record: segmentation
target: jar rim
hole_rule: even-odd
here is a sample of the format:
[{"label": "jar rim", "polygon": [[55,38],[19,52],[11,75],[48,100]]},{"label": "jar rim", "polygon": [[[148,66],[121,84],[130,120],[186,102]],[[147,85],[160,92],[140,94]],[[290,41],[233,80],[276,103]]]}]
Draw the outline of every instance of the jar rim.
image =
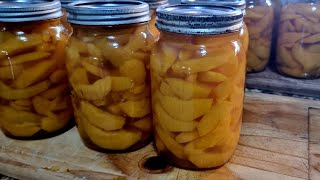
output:
[{"label": "jar rim", "polygon": [[34,1],[30,0],[20,0],[6,1],[2,2],[2,0],[0,2],[0,22],[21,22],[34,21],[45,20],[54,19],[58,18],[62,16],[61,7],[61,5],[60,1],[56,0],[38,0]]},{"label": "jar rim", "polygon": [[159,7],[169,5],[169,0],[140,0],[140,1],[148,3],[148,4],[151,10],[152,9],[157,9]]},{"label": "jar rim", "polygon": [[242,10],[244,10],[246,7],[246,1],[244,0],[181,0],[181,3],[184,4],[204,4],[211,5],[224,6],[228,6],[241,9]]},{"label": "jar rim", "polygon": [[161,30],[178,33],[189,34],[202,35],[217,34],[221,34],[238,31],[242,28],[243,24],[243,12],[239,9],[223,6],[206,5],[194,4],[182,4],[178,5],[174,5],[157,8],[157,12],[156,27]]},{"label": "jar rim", "polygon": [[130,0],[81,0],[83,1],[78,1],[71,3],[67,5],[66,9],[68,13],[68,21],[73,24],[86,25],[114,25],[133,24],[137,23],[146,22],[150,20],[149,11],[149,6],[147,3],[138,1]]}]

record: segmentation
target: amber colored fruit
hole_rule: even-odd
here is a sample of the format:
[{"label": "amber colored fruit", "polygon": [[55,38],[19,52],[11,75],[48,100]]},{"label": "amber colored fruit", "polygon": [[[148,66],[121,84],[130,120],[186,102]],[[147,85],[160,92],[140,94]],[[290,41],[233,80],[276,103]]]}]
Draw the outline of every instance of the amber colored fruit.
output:
[{"label": "amber colored fruit", "polygon": [[154,43],[147,29],[147,23],[137,24],[105,27],[91,26],[81,26],[73,25],[74,32],[67,46],[66,51],[67,59],[66,63],[72,94],[73,102],[73,106],[77,114],[76,119],[78,126],[79,132],[85,144],[90,148],[101,151],[124,152],[136,150],[147,144],[150,139],[153,128],[152,124],[149,74],[151,48]]},{"label": "amber colored fruit", "polygon": [[200,36],[185,35],[162,32],[160,38],[153,51],[150,64],[152,87],[152,100],[153,122],[155,133],[155,144],[158,153],[174,164],[182,168],[195,169],[210,168],[222,165],[229,160],[237,144],[241,122],[243,102],[246,61],[244,50],[238,45],[239,37],[237,33],[224,35]]},{"label": "amber colored fruit", "polygon": [[0,32],[0,91],[1,129],[7,134],[19,138],[24,138],[39,139],[47,137],[64,128],[68,125],[73,114],[73,110],[70,105],[70,101],[65,63],[65,45],[68,40],[68,34],[61,24],[60,19],[37,22],[4,23],[5,31]]}]

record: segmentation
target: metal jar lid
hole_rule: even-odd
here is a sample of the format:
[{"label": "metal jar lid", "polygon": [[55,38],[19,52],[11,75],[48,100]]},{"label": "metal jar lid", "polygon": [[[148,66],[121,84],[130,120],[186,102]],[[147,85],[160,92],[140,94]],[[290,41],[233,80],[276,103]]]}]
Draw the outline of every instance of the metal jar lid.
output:
[{"label": "metal jar lid", "polygon": [[68,17],[68,21],[73,24],[86,25],[117,25],[132,24],[146,22],[150,20],[149,11],[149,7],[147,3],[142,2],[138,1],[124,0],[84,0],[80,1],[77,1],[73,3],[67,5],[67,12],[69,13]]},{"label": "metal jar lid", "polygon": [[186,34],[202,35],[215,34],[222,34],[230,32],[234,32],[238,31],[242,28],[243,24],[243,14],[241,10],[235,8],[222,6],[204,5],[196,5],[184,4],[182,5],[174,5],[161,7],[157,9],[157,14],[156,27],[162,30],[170,32]]},{"label": "metal jar lid", "polygon": [[169,5],[169,4],[168,0],[141,0],[139,1],[145,2],[149,4],[150,9],[157,9],[157,8],[162,6]]},{"label": "metal jar lid", "polygon": [[198,4],[214,5],[219,6],[228,6],[241,9],[242,10],[244,10],[246,7],[246,1],[244,0],[181,0],[181,3],[184,4],[191,4],[189,3]]},{"label": "metal jar lid", "polygon": [[70,3],[77,1],[75,0],[60,0],[61,4],[62,7],[65,8],[66,8],[66,6]]},{"label": "metal jar lid", "polygon": [[57,0],[9,0],[11,1],[4,0],[0,0],[0,22],[20,22],[35,21],[53,19],[61,17],[62,15],[60,2]]}]

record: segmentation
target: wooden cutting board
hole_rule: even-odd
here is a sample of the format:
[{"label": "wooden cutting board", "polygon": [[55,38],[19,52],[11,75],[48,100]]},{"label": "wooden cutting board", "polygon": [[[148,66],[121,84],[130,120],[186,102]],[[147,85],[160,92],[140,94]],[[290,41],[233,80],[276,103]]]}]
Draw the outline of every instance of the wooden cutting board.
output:
[{"label": "wooden cutting board", "polygon": [[149,170],[143,164],[149,157],[156,156],[152,144],[138,151],[126,154],[104,154],[87,149],[81,141],[75,128],[59,136],[50,139],[34,141],[21,141],[9,139],[0,133],[0,174],[23,179],[138,179],[165,180],[188,179],[193,180],[202,179],[207,180],[222,179],[283,180],[292,180],[305,179],[320,180],[320,101],[311,100],[251,92],[247,92],[246,96],[243,125],[240,141],[236,151],[230,162],[218,169],[203,171],[189,171],[164,165],[162,170]]}]

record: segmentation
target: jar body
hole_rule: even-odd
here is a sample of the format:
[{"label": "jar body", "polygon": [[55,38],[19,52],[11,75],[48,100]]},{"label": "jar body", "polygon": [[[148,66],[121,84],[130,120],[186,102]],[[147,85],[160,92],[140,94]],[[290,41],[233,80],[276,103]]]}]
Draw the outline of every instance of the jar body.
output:
[{"label": "jar body", "polygon": [[227,162],[232,155],[236,147],[239,138],[242,116],[246,60],[245,54],[239,41],[239,33],[233,33],[221,35],[185,35],[160,31],[160,38],[152,53],[150,66],[151,68],[151,77],[153,116],[155,131],[155,142],[158,153],[175,165],[187,169],[200,169],[217,167]]},{"label": "jar body", "polygon": [[148,27],[149,30],[153,36],[155,40],[158,40],[159,39],[159,35],[160,33],[158,29],[157,29],[155,25],[156,23],[156,9],[150,9],[150,16],[151,18],[149,22]]},{"label": "jar body", "polygon": [[249,47],[249,34],[248,27],[244,21],[243,29],[242,27],[239,34],[240,34],[240,41],[242,46],[244,50],[244,52],[248,53],[247,52]]},{"label": "jar body", "polygon": [[65,8],[62,9],[63,15],[61,18],[61,21],[64,26],[65,26],[71,36],[72,32],[72,28],[70,24],[67,19],[68,13]]},{"label": "jar body", "polygon": [[272,6],[271,1],[267,0],[256,0],[254,1],[247,1],[246,15],[244,19],[248,27],[249,31],[249,48],[247,54],[247,72],[259,72],[264,70],[267,65],[269,61],[271,50],[272,38],[272,34],[274,22],[274,10]]},{"label": "jar body", "polygon": [[319,46],[320,38],[319,40],[320,27],[319,23],[320,15],[320,10],[319,12],[320,5],[318,1],[315,3],[310,3],[315,1],[300,2],[287,4],[283,7],[281,12],[280,27],[278,34],[277,56],[276,61],[276,66],[278,71],[282,74],[297,78],[316,78],[320,77],[320,51]]},{"label": "jar body", "polygon": [[68,87],[68,80],[65,65],[65,47],[68,35],[66,30],[58,18],[53,20],[49,20],[33,22],[9,23],[0,23],[1,26],[0,59],[0,118],[2,130],[7,136],[20,139],[39,139],[48,137],[63,131],[72,124],[71,120],[73,113],[69,96]]},{"label": "jar body", "polygon": [[144,146],[150,142],[152,130],[150,90],[150,83],[148,70],[150,54],[150,50],[153,45],[154,41],[151,35],[147,30],[147,24],[137,24],[135,25],[103,27],[105,26],[88,26],[72,25],[74,32],[67,46],[67,66],[69,77],[69,81],[72,88],[72,100],[75,111],[76,120],[80,134],[86,146],[92,149],[104,152],[124,152],[136,150]]}]

